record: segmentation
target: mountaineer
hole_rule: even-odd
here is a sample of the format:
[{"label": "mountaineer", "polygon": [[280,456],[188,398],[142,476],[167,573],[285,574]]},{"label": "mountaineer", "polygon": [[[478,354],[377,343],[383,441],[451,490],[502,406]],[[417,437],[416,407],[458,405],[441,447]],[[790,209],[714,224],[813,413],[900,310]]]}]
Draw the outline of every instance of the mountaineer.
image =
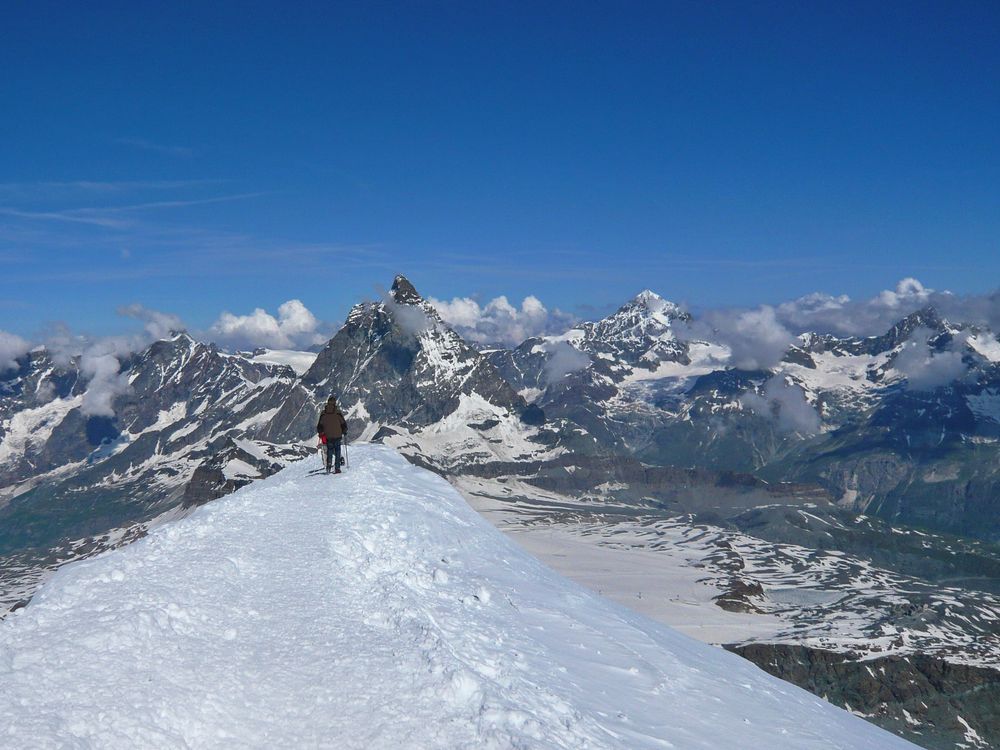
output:
[{"label": "mountaineer", "polygon": [[342,440],[347,435],[348,427],[343,414],[338,407],[335,396],[331,395],[319,417],[317,425],[317,432],[321,443],[326,445],[326,455],[325,459],[326,473],[331,473],[331,462],[335,473],[341,473],[342,458],[341,453]]}]

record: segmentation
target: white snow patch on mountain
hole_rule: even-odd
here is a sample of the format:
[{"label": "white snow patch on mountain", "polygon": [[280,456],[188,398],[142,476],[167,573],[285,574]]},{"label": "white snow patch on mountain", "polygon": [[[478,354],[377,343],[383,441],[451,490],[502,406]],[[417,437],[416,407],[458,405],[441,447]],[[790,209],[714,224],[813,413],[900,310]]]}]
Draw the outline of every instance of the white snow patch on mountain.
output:
[{"label": "white snow patch on mountain", "polygon": [[970,409],[979,421],[991,421],[1000,425],[1000,394],[991,389],[985,389],[982,393],[966,395],[965,399]]},{"label": "white snow patch on mountain", "polygon": [[233,459],[228,462],[223,469],[223,473],[226,479],[239,479],[256,478],[260,476],[260,472],[254,467],[245,462],[240,459]]},{"label": "white snow patch on mountain", "polygon": [[1000,362],[1000,342],[994,334],[983,332],[968,337],[967,342],[970,347],[990,362]]},{"label": "white snow patch on mountain", "polygon": [[301,376],[310,368],[317,358],[318,354],[314,352],[290,350],[274,350],[266,350],[260,354],[256,354],[250,358],[250,361],[257,363],[284,365],[291,367],[297,375]]},{"label": "white snow patch on mountain", "polygon": [[17,412],[3,423],[3,435],[0,441],[0,464],[20,458],[44,445],[51,435],[54,428],[59,425],[71,410],[80,406],[83,400],[82,396],[64,399],[56,399],[36,408],[30,408]]},{"label": "white snow patch on mountain", "polygon": [[0,724],[10,747],[135,748],[244,747],[431,748],[644,748],[891,749],[913,746],[766,673],[734,655],[703,645],[574,585],[539,563],[479,517],[443,479],[412,466],[386,447],[358,446],[350,472],[336,478],[310,475],[308,460],[156,530],[133,545],[61,569],[26,608],[0,623]]}]

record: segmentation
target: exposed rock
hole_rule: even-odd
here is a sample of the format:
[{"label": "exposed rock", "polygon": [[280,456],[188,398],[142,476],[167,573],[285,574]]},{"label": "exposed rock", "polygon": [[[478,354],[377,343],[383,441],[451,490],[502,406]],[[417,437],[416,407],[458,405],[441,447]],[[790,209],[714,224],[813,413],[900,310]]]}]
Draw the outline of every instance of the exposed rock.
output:
[{"label": "exposed rock", "polygon": [[984,741],[983,748],[1000,747],[1000,714],[995,710],[1000,703],[1000,671],[952,663],[942,659],[917,655],[905,658],[887,657],[858,661],[845,654],[783,644],[753,643],[726,648],[749,659],[770,673],[826,698],[923,747],[936,749],[978,747],[967,738],[967,730],[956,718],[956,710]]}]

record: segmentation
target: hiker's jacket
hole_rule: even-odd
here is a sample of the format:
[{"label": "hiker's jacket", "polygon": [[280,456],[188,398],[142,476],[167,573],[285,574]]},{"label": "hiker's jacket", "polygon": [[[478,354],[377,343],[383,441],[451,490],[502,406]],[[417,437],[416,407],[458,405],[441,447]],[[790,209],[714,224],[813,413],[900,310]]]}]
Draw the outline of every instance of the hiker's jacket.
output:
[{"label": "hiker's jacket", "polygon": [[317,430],[318,434],[325,435],[328,440],[340,438],[347,432],[347,424],[343,414],[335,403],[328,402],[324,410],[320,415],[317,426]]}]

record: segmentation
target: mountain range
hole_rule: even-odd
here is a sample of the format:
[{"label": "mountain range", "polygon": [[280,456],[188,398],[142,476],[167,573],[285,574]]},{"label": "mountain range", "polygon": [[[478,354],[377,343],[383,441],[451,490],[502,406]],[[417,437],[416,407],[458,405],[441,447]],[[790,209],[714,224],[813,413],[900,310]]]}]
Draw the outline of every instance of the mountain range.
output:
[{"label": "mountain range", "polygon": [[[942,319],[931,307],[909,314],[881,336],[863,338],[804,333],[769,367],[740,368],[737,353],[679,307],[646,290],[601,321],[581,324],[558,336],[532,338],[511,349],[478,347],[462,339],[402,276],[382,300],[355,305],[343,326],[301,375],[278,357],[231,354],[179,332],[118,360],[107,402],[93,398],[96,376],[82,359],[36,348],[0,377],[0,603],[5,611],[23,605],[37,585],[63,563],[119,545],[313,452],[316,414],[328,395],[337,395],[351,426],[351,439],[391,444],[413,462],[447,477],[476,506],[498,508],[527,528],[556,525],[607,545],[624,539],[648,549],[671,537],[671,561],[701,571],[719,609],[778,618],[767,637],[727,640],[727,647],[927,747],[956,747],[972,735],[1000,742],[1000,721],[990,708],[1000,696],[1000,566],[997,459],[1000,442],[1000,343],[992,331]],[[903,694],[895,687],[908,681],[923,688]]]}]

